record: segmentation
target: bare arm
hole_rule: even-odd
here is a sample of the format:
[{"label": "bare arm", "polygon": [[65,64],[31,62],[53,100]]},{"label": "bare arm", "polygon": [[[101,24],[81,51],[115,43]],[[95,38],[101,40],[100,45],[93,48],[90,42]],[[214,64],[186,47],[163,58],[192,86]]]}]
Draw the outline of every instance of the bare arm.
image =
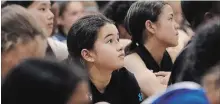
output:
[{"label": "bare arm", "polygon": [[166,89],[166,85],[164,85],[160,84],[160,81],[156,78],[155,74],[148,69],[147,68],[139,56],[135,53],[131,54],[125,57],[125,68],[129,70],[130,72],[134,74],[137,80],[142,92],[143,92],[145,96],[150,96],[154,94],[159,91],[162,91]]}]

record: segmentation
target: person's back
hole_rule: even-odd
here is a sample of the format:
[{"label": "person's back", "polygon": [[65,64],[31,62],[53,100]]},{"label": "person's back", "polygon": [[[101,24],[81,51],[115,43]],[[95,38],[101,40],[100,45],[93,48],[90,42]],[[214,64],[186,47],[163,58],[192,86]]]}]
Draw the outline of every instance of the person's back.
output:
[{"label": "person's back", "polygon": [[[201,24],[204,23],[209,20],[216,16],[219,16],[219,8],[220,2],[218,1],[182,1],[181,4],[183,13],[188,22],[191,24],[192,29],[196,30],[195,29]],[[193,39],[189,41],[189,42],[183,50],[178,56],[175,61],[173,66],[172,71],[169,82],[169,85],[172,84],[176,83],[178,78],[184,67],[183,65],[186,59],[186,54],[191,51],[187,48],[190,47],[191,47],[191,41],[193,41]],[[201,9],[196,9],[199,8]]]}]

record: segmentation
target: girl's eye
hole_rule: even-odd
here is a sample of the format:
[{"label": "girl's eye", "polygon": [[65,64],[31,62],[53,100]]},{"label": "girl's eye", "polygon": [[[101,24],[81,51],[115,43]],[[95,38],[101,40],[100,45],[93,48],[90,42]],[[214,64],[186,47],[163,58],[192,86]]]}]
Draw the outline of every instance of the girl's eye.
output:
[{"label": "girl's eye", "polygon": [[43,8],[38,9],[41,11],[45,11],[47,9]]},{"label": "girl's eye", "polygon": [[173,18],[169,18],[169,20],[173,20]]},{"label": "girl's eye", "polygon": [[112,43],[113,41],[113,39],[111,39],[106,43]]}]

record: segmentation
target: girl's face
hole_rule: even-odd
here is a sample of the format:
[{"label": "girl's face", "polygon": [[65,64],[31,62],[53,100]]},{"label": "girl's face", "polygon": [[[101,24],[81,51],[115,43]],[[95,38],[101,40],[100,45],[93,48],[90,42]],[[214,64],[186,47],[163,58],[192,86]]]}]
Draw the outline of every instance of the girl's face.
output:
[{"label": "girl's face", "polygon": [[38,21],[41,27],[46,31],[47,31],[47,35],[50,36],[52,32],[53,28],[53,21],[54,15],[51,11],[51,5],[50,1],[35,1],[27,8],[32,14],[33,15],[35,16]]},{"label": "girl's face", "polygon": [[122,67],[123,67],[124,63],[124,50],[122,46],[119,41],[119,34],[117,29],[115,25],[107,23],[102,27],[99,29],[97,39],[95,43],[94,44],[94,49],[90,52],[92,57],[91,59],[94,64],[100,68],[110,70],[116,70]]},{"label": "girl's face", "polygon": [[58,23],[63,26],[66,32],[68,32],[73,24],[74,23],[83,15],[84,11],[84,7],[82,3],[80,2],[72,2],[74,1],[70,2],[69,3],[64,11],[64,14],[63,12],[62,16],[59,17]]},{"label": "girl's face", "polygon": [[157,22],[156,23],[155,35],[154,36],[160,43],[165,45],[166,47],[170,47],[178,45],[178,32],[177,30],[179,26],[175,21],[174,18],[174,14],[172,9],[169,5],[165,5],[162,9],[161,14],[160,14]]},{"label": "girl's face", "polygon": [[173,8],[174,14],[174,18],[178,24],[181,24],[182,20],[183,20],[181,6],[181,2],[179,1],[167,1],[169,5]]}]

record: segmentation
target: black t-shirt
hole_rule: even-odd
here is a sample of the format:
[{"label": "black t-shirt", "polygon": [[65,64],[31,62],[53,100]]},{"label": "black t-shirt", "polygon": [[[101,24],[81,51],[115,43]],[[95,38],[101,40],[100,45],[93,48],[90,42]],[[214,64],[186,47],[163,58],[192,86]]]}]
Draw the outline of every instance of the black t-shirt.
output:
[{"label": "black t-shirt", "polygon": [[141,58],[145,64],[148,69],[153,70],[153,72],[166,71],[171,71],[172,69],[173,63],[171,58],[168,52],[166,50],[164,53],[161,63],[161,65],[159,66],[150,53],[143,45],[139,45],[135,50],[135,51]]},{"label": "black t-shirt", "polygon": [[122,68],[122,69],[114,71],[112,74],[111,80],[110,81],[105,90],[104,93],[100,93],[92,82],[90,80],[90,84],[92,95],[92,99],[93,103],[97,103],[98,102],[103,101],[107,102],[111,104],[140,104],[143,99],[142,100],[142,95],[140,91],[140,88],[133,74],[128,71],[124,68]]}]

